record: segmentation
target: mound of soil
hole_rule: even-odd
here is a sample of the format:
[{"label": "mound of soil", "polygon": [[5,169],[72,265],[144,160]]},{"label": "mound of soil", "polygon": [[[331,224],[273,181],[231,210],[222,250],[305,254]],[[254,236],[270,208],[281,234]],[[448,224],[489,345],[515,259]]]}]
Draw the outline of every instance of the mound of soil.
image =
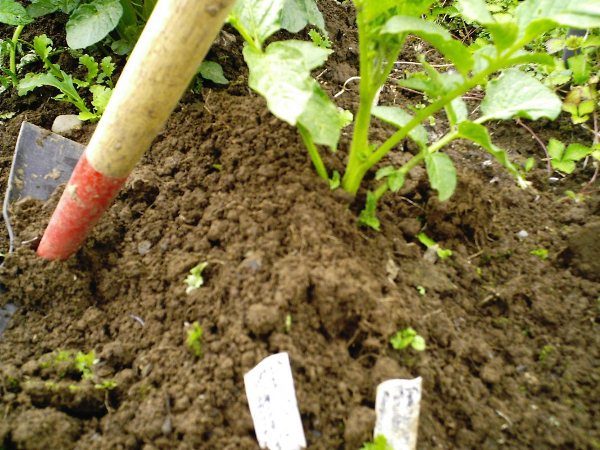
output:
[{"label": "mound of soil", "polygon": [[[419,449],[586,449],[600,446],[598,419],[599,298],[597,229],[600,212],[596,190],[578,204],[564,198],[565,184],[592,176],[589,167],[580,179],[548,185],[544,169],[535,169],[533,189],[523,191],[481,151],[465,143],[455,143],[448,152],[456,162],[461,180],[454,198],[440,204],[418,170],[400,194],[386,197],[380,208],[381,233],[357,227],[356,218],[364,198],[353,199],[318,178],[295,131],[269,114],[263,100],[248,91],[238,51],[230,54],[227,76],[237,78],[226,90],[203,89],[202,98],[186,97],[83,249],[66,263],[42,261],[25,245],[6,258],[0,281],[7,289],[0,300],[21,305],[0,342],[0,441],[6,449],[258,449],[244,392],[243,374],[268,355],[285,350],[290,355],[304,428],[310,449],[357,449],[372,436],[376,385],[385,379],[424,377]],[[352,11],[332,0],[322,3],[337,51],[322,77],[326,89],[337,93],[346,79],[357,71]],[[47,127],[60,108],[46,102],[35,111],[26,110],[0,127],[3,186],[18,125],[26,119]],[[29,241],[41,233],[57,196],[44,205],[26,200],[13,208],[22,241]],[[539,152],[526,131],[510,123],[495,129],[495,140],[518,160]],[[426,352],[393,351],[388,340],[396,331],[411,326],[428,342]],[[414,236],[421,230],[453,252],[452,258],[433,262]],[[195,357],[185,346],[187,328],[196,321],[204,328],[202,357]],[[187,295],[184,281],[191,267],[206,260],[205,285]],[[84,376],[74,360],[94,350],[97,360],[91,376]],[[341,169],[344,153],[327,156],[328,167]],[[355,108],[356,96],[350,92],[341,96],[341,106]],[[402,102],[394,90],[385,90],[384,100]],[[550,250],[547,260],[530,254],[541,247]],[[557,135],[548,123],[539,134]],[[375,126],[376,139],[390,130]],[[88,127],[79,138],[84,141],[92,130]]]}]

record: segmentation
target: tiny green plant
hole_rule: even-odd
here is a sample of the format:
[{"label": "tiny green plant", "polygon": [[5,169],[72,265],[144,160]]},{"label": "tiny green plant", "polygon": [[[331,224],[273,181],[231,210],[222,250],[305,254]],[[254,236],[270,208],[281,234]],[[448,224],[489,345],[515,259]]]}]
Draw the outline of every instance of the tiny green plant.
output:
[{"label": "tiny green plant", "polygon": [[93,376],[93,367],[99,362],[96,358],[95,352],[93,350],[88,353],[79,352],[75,355],[74,359],[74,363],[75,367],[81,374],[83,379],[91,379]]},{"label": "tiny green plant", "polygon": [[392,347],[397,350],[403,350],[409,347],[409,346],[416,351],[424,351],[426,347],[425,339],[421,336],[413,329],[413,328],[409,327],[402,330],[399,330],[390,340]]},{"label": "tiny green plant", "polygon": [[434,251],[437,256],[442,260],[446,259],[452,256],[453,254],[452,250],[443,248],[437,243],[423,232],[417,234],[418,240],[429,250]]},{"label": "tiny green plant", "polygon": [[[44,86],[48,86],[58,89],[61,93],[54,99],[72,104],[80,110],[79,116],[81,120],[87,120],[94,121],[100,118],[106,107],[112,93],[112,76],[115,69],[115,65],[110,57],[103,58],[99,64],[90,55],[84,55],[79,58],[80,66],[86,70],[86,74],[83,80],[76,79],[50,60],[50,56],[53,50],[52,41],[45,35],[41,35],[34,38],[33,43],[34,52],[42,62],[46,71],[41,73],[28,73],[18,84],[18,95],[25,95],[35,89]],[[88,89],[92,95],[91,108],[87,104],[77,89]]]},{"label": "tiny green plant", "polygon": [[190,293],[204,285],[204,279],[202,273],[206,268],[209,264],[206,262],[202,262],[197,265],[191,269],[189,275],[186,277],[185,282],[187,286],[186,293]]},{"label": "tiny green plant", "polygon": [[538,361],[542,362],[546,361],[550,355],[556,351],[556,347],[552,345],[545,345],[541,350],[539,354]]},{"label": "tiny green plant", "polygon": [[329,49],[332,47],[332,44],[328,37],[323,33],[315,29],[311,29],[308,34],[314,44],[319,47]]},{"label": "tiny green plant", "polygon": [[543,260],[545,260],[547,259],[549,255],[549,251],[547,249],[543,248],[536,248],[538,249],[531,250],[530,254],[535,256]]},{"label": "tiny green plant", "polygon": [[388,442],[385,436],[381,435],[377,435],[372,442],[366,443],[361,447],[361,450],[393,450],[392,446]]},{"label": "tiny green plant", "polygon": [[576,167],[576,163],[584,159],[589,156],[600,157],[600,154],[595,147],[590,147],[576,143],[572,143],[567,146],[562,142],[553,138],[549,142],[547,148],[551,161],[552,168],[560,172],[572,174]]},{"label": "tiny green plant", "polygon": [[98,383],[94,386],[96,388],[94,389],[109,391],[116,389],[118,385],[116,381],[112,380],[103,380],[102,382]]},{"label": "tiny green plant", "polygon": [[189,350],[197,357],[201,357],[203,352],[202,347],[202,343],[203,329],[197,321],[188,327],[187,332],[186,341],[186,345]]},{"label": "tiny green plant", "polygon": [[287,314],[285,318],[285,322],[284,326],[285,332],[289,334],[291,332],[293,321],[292,316],[291,314]]},{"label": "tiny green plant", "polygon": [[[454,4],[464,19],[477,24],[490,35],[490,43],[467,46],[453,37],[444,27],[420,18],[431,7],[432,0],[399,1],[393,0],[355,0],[359,38],[360,91],[359,105],[355,115],[336,106],[311,76],[311,71],[322,65],[332,51],[309,42],[291,40],[272,42],[265,47],[265,41],[283,26],[284,0],[239,0],[229,20],[246,42],[243,53],[250,70],[249,83],[251,88],[263,96],[274,115],[297,128],[319,176],[327,180],[332,179],[320,153],[319,145],[337,151],[341,130],[354,121],[347,165],[341,179],[341,188],[356,196],[366,175],[406,138],[412,139],[420,150],[399,167],[388,166],[378,169],[375,179],[380,183],[366,194],[366,206],[358,222],[376,229],[381,226],[376,216],[377,203],[388,191],[397,192],[403,187],[406,178],[415,167],[424,164],[432,187],[442,202],[449,199],[457,187],[457,174],[451,157],[441,151],[456,139],[471,141],[491,155],[511,173],[521,187],[526,188],[525,170],[511,161],[506,151],[494,145],[485,124],[494,120],[557,118],[563,108],[560,98],[531,74],[520,69],[538,65],[554,66],[554,58],[546,53],[526,50],[539,35],[561,26],[600,27],[600,16],[590,0],[555,2],[551,0],[527,0],[520,2],[493,2],[501,7],[493,14],[483,0],[459,0]],[[389,77],[408,35],[413,35],[431,44],[453,65],[453,69],[440,72],[422,57],[418,60],[424,70],[398,82],[402,86],[423,92],[429,101],[420,108],[378,105],[379,93]],[[373,116],[397,129],[381,144],[370,141],[370,131]],[[443,110],[448,118],[449,130],[440,138],[433,141],[425,125]],[[485,88],[485,96],[474,119],[462,96],[477,86]]]}]

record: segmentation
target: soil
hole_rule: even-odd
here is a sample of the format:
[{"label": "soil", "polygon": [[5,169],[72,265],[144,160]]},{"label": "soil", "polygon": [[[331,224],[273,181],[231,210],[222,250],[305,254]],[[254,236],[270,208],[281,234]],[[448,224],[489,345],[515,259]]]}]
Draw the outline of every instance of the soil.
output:
[{"label": "soil", "polygon": [[[226,30],[225,38],[212,51],[233,83],[221,90],[206,83],[200,97],[187,94],[83,249],[67,262],[44,262],[25,244],[6,257],[0,279],[6,290],[0,300],[21,305],[0,341],[0,445],[5,450],[68,449],[258,449],[242,383],[244,373],[270,354],[282,351],[290,353],[299,406],[309,449],[357,449],[372,436],[376,385],[385,379],[424,377],[418,449],[600,449],[599,365],[600,261],[598,188],[588,186],[585,200],[577,203],[564,196],[565,189],[579,190],[594,172],[590,166],[573,176],[550,183],[544,166],[533,169],[533,188],[521,191],[505,172],[476,147],[459,141],[448,150],[458,169],[460,182],[455,196],[441,204],[419,170],[399,195],[386,196],[380,207],[381,233],[357,227],[356,219],[365,193],[354,199],[317,178],[296,131],[270,115],[263,100],[249,91],[237,40]],[[356,36],[351,8],[330,0],[321,3],[336,51],[320,80],[332,95],[357,71]],[[18,115],[0,124],[1,182],[4,190],[18,128],[24,119],[48,128],[66,106],[31,95],[12,104]],[[58,195],[44,205],[26,200],[13,207],[21,242],[40,236]],[[518,162],[541,152],[527,131],[513,123],[494,126],[494,140]],[[411,325],[427,342],[426,352],[394,351],[388,341],[395,332]],[[567,141],[587,138],[563,122],[530,124],[544,140],[553,135]],[[431,261],[415,236],[421,230],[454,253],[450,259]],[[185,347],[186,329],[196,320],[203,327],[202,356],[197,358]],[[204,286],[187,295],[184,280],[191,267],[208,261]],[[91,377],[83,377],[73,362],[75,354],[94,350],[97,360]],[[401,103],[412,98],[388,86],[381,101]],[[357,95],[350,90],[339,97],[339,105],[354,110]],[[328,167],[342,169],[345,151],[325,157]],[[390,129],[376,123],[373,140],[383,139]],[[546,260],[529,253],[541,247],[550,251]],[[85,142],[94,128],[88,125],[76,139]],[[341,148],[347,148],[349,132],[344,133]],[[398,152],[383,163],[404,158]]]}]

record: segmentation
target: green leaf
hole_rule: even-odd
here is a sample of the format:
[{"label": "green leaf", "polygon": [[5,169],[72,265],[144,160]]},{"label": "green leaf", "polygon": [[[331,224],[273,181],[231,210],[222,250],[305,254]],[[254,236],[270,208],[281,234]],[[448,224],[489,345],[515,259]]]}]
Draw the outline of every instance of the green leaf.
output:
[{"label": "green leaf", "polygon": [[241,0],[236,3],[228,20],[235,27],[243,34],[243,32],[247,33],[257,47],[261,47],[265,40],[281,28],[281,24],[280,19],[285,0]]},{"label": "green leaf", "polygon": [[69,20],[66,25],[67,37],[67,43],[71,49],[79,49],[88,47],[104,39],[118,24],[123,13],[123,9],[120,0],[93,0],[91,2],[79,5],[76,10],[72,13]]},{"label": "green leaf", "polygon": [[416,351],[425,351],[426,349],[426,345],[425,341],[423,337],[419,335],[418,335],[416,336],[415,336],[411,344],[411,347]]},{"label": "green leaf", "polygon": [[378,231],[380,230],[380,222],[376,215],[377,201],[374,193],[368,190],[367,195],[365,207],[361,212],[358,219],[359,224],[370,227]]},{"label": "green leaf", "polygon": [[498,147],[492,143],[489,133],[485,126],[470,121],[466,121],[458,124],[458,131],[461,138],[467,139],[475,143],[483,148],[489,153],[515,177],[519,185],[524,188],[528,185],[527,183],[518,169],[510,160],[506,151]]},{"label": "green leaf", "polygon": [[324,18],[319,10],[315,0],[285,0],[284,6],[282,11],[281,20],[281,27],[293,33],[297,33],[303,29],[308,25],[313,25],[325,33],[325,25]]},{"label": "green leaf", "polygon": [[389,445],[388,441],[384,435],[377,435],[372,443],[367,443],[363,444],[363,447],[359,450],[394,450],[391,445]]},{"label": "green leaf", "polygon": [[99,85],[95,85],[88,88],[93,95],[92,105],[94,106],[95,110],[98,115],[102,115],[106,109],[112,94],[112,89],[104,86]]},{"label": "green leaf", "polygon": [[341,130],[352,122],[352,114],[347,111],[339,109],[330,99],[317,82],[311,79],[311,83],[313,87],[313,94],[310,98],[304,110],[298,119],[298,123],[308,130],[313,140],[316,144],[325,145],[335,152],[337,148]]},{"label": "green leaf", "polygon": [[377,171],[376,176],[376,180],[380,180],[386,177],[387,184],[391,192],[397,192],[401,189],[404,184],[405,180],[405,176],[400,170],[396,170],[393,166],[387,166]]},{"label": "green leaf", "polygon": [[199,72],[202,77],[203,78],[218,84],[228,84],[229,81],[224,75],[223,69],[221,65],[215,62],[211,61],[203,61],[199,68]]},{"label": "green leaf", "polygon": [[396,34],[411,33],[427,41],[442,53],[447,59],[451,61],[460,72],[466,75],[473,66],[473,59],[468,48],[458,41],[454,39],[450,33],[444,28],[432,22],[428,22],[419,18],[408,16],[394,16],[384,26],[381,32],[383,34]]},{"label": "green leaf", "polygon": [[563,159],[565,160],[578,161],[588,156],[593,152],[592,148],[586,146],[581,144],[575,143],[571,143],[567,148],[564,154]]},{"label": "green leaf", "polygon": [[106,56],[101,60],[100,65],[101,73],[98,77],[97,81],[100,83],[107,79],[109,83],[114,72],[116,68],[116,64],[112,60],[111,56]]},{"label": "green leaf", "polygon": [[99,67],[97,63],[93,57],[89,55],[85,54],[79,58],[79,63],[87,69],[87,73],[85,79],[87,85],[91,84],[98,75],[99,71]]},{"label": "green leaf", "polygon": [[561,110],[561,101],[555,93],[532,76],[516,69],[510,69],[503,72],[499,78],[488,83],[486,90],[486,96],[481,105],[483,115],[488,119],[497,119],[506,120],[516,117],[520,117],[535,120],[545,117],[553,120],[557,118]]},{"label": "green leaf", "polygon": [[64,13],[69,14],[80,4],[80,0],[31,0],[31,4],[27,8],[27,12],[31,17],[35,18],[49,14],[54,12],[60,10]]},{"label": "green leaf", "polygon": [[494,19],[490,13],[484,0],[458,0],[456,3],[456,7],[465,19],[483,24],[493,23]]},{"label": "green leaf", "polygon": [[576,162],[594,153],[594,149],[577,143],[573,143],[566,147],[564,143],[556,139],[551,138],[547,146],[548,153],[551,158],[551,164],[554,169],[569,174],[575,170]]},{"label": "green leaf", "polygon": [[516,10],[516,19],[521,29],[526,31],[528,35],[536,36],[556,25],[570,26],[578,29],[600,27],[600,3],[596,0],[528,0],[520,3]]},{"label": "green leaf", "polygon": [[468,114],[467,105],[461,97],[457,97],[448,104],[446,105],[445,110],[451,126],[455,126],[460,123],[468,119]]},{"label": "green leaf", "polygon": [[516,53],[516,55],[510,59],[508,65],[513,66],[524,64],[536,64],[546,66],[552,69],[556,64],[557,59],[549,54],[543,53],[535,53],[523,51]]},{"label": "green leaf", "polygon": [[45,62],[47,61],[52,50],[53,41],[44,34],[38,36],[34,37],[33,42],[33,46],[35,53],[39,56],[41,60]]},{"label": "green leaf", "polygon": [[245,59],[250,69],[249,84],[251,88],[265,97],[270,110],[274,115],[294,126],[315,93],[314,82],[310,75],[310,71],[323,63],[331,52],[330,50],[319,48],[308,42],[292,41],[279,41],[268,46],[264,53],[246,45],[243,51]]},{"label": "green leaf", "polygon": [[[413,119],[413,116],[402,109],[398,107],[377,106],[372,109],[372,114],[383,121],[396,127],[401,128]],[[426,130],[422,125],[418,125],[409,133],[409,137],[415,141],[421,148],[426,147],[428,142],[428,134]]]},{"label": "green leaf", "polygon": [[340,173],[336,170],[334,170],[331,179],[329,179],[329,185],[331,190],[335,190],[339,188],[341,184],[341,177]]},{"label": "green leaf", "polygon": [[427,171],[431,186],[438,191],[439,200],[444,201],[450,198],[453,194],[456,188],[457,182],[457,177],[456,170],[449,156],[442,153],[428,154],[425,159]]},{"label": "green leaf", "polygon": [[0,22],[8,25],[17,26],[26,25],[32,22],[33,20],[28,14],[24,7],[16,1],[12,0],[0,0]]},{"label": "green leaf", "polygon": [[547,146],[547,150],[549,155],[552,159],[562,160],[564,153],[566,147],[565,144],[558,140],[553,138],[551,138]]},{"label": "green leaf", "polygon": [[588,55],[583,53],[570,57],[567,62],[568,68],[572,71],[573,79],[573,83],[580,85],[587,83],[590,78],[592,72],[592,68],[588,59]]}]

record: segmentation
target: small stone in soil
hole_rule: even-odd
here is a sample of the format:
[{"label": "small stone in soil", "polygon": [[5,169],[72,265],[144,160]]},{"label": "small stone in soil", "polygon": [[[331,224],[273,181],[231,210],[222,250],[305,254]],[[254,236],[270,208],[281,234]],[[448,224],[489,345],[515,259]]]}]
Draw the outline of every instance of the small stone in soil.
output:
[{"label": "small stone in soil", "polygon": [[81,129],[83,125],[83,121],[81,121],[77,115],[60,115],[55,118],[52,127],[52,132],[65,136],[69,136],[75,131],[77,131]]}]

